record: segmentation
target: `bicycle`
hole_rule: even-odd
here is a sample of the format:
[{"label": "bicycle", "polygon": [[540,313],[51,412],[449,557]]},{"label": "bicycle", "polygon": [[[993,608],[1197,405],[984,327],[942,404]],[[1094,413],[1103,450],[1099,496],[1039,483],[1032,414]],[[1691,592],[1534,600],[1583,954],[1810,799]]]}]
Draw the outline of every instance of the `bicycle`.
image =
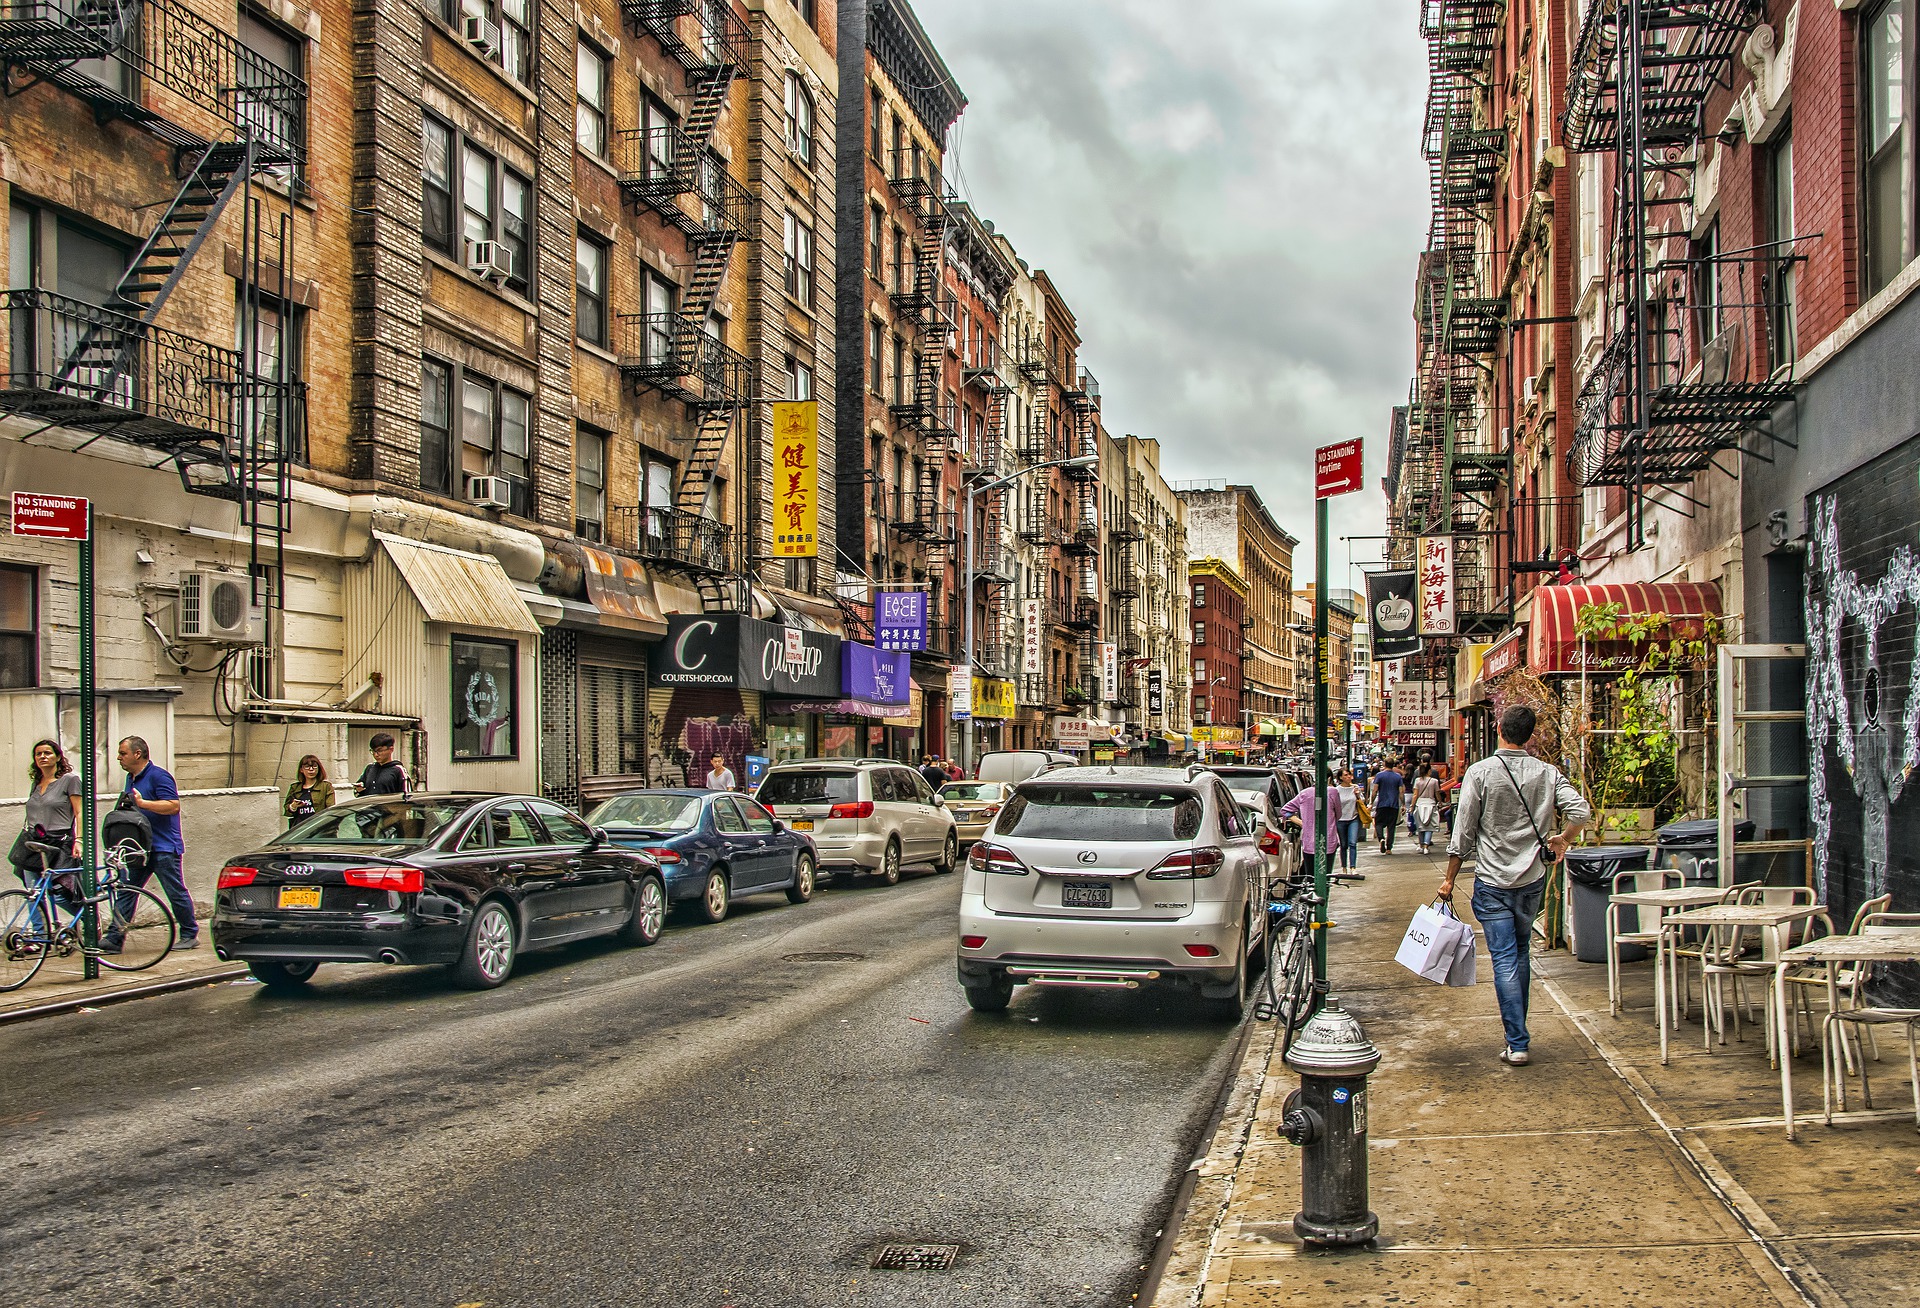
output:
[{"label": "bicycle", "polygon": [[[79,893],[79,869],[50,867],[64,853],[59,845],[28,841],[27,847],[42,854],[42,870],[29,888],[0,890],[0,993],[24,987],[50,956],[70,957],[77,952],[113,970],[133,972],[153,967],[172,949],[178,931],[166,903],[150,889],[127,883],[128,863],[145,852],[128,841],[104,851],[93,895]],[[94,941],[118,941],[117,949],[101,943],[86,944],[85,919],[91,913],[96,931]]]},{"label": "bicycle", "polygon": [[[1282,897],[1268,901],[1267,963],[1263,971],[1262,987],[1253,1009],[1257,1021],[1279,1020],[1283,1021],[1282,1054],[1287,1053],[1296,1034],[1319,1009],[1325,997],[1324,987],[1314,985],[1313,964],[1317,934],[1333,924],[1320,919],[1326,901],[1315,890],[1310,856],[1302,861],[1288,882]],[[1365,879],[1364,874],[1333,872],[1329,882],[1344,884]]]}]

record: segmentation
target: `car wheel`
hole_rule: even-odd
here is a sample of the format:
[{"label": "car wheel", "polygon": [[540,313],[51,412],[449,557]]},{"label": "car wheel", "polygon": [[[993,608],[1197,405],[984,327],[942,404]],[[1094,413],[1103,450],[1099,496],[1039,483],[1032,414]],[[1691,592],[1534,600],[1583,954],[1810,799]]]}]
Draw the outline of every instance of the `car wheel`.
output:
[{"label": "car wheel", "polygon": [[470,926],[460,959],[453,966],[453,977],[457,985],[470,989],[494,988],[503,983],[511,972],[516,953],[515,927],[512,916],[506,905],[496,899],[481,902]]},{"label": "car wheel", "polygon": [[252,976],[268,989],[281,992],[297,992],[302,990],[317,972],[318,962],[289,962],[266,960],[249,960],[247,965]]},{"label": "car wheel", "polygon": [[656,877],[648,876],[642,878],[636,887],[632,914],[622,934],[629,943],[647,947],[657,942],[663,931],[666,908],[666,895],[663,885]]},{"label": "car wheel", "polygon": [[1003,1012],[1010,1004],[1015,984],[1004,972],[996,972],[988,983],[981,985],[968,985],[963,987],[968,1004],[975,1012]]},{"label": "car wheel", "polygon": [[730,892],[725,871],[716,867],[710,872],[701,896],[695,903],[695,910],[700,919],[709,923],[718,923],[725,919],[730,907]]},{"label": "car wheel", "polygon": [[953,872],[958,863],[959,853],[957,834],[950,830],[947,835],[941,859],[934,864],[935,871],[944,874]]},{"label": "car wheel", "polygon": [[797,857],[793,884],[785,892],[790,903],[797,904],[808,902],[812,897],[815,889],[816,875],[814,860],[810,854],[802,853]]},{"label": "car wheel", "polygon": [[877,872],[878,877],[888,886],[898,885],[901,875],[901,849],[897,837],[891,837],[884,850],[882,860]]}]

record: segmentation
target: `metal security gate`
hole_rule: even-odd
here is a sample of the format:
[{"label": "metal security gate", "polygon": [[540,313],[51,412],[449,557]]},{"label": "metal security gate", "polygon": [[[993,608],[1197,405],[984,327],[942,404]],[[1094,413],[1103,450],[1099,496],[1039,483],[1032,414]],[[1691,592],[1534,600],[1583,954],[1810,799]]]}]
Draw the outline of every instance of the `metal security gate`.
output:
[{"label": "metal security gate", "polygon": [[578,760],[582,800],[588,804],[622,790],[639,788],[649,784],[646,743],[646,672],[633,668],[582,663],[579,670]]},{"label": "metal security gate", "polygon": [[554,628],[542,633],[540,656],[540,764],[542,795],[555,802],[576,810],[582,802],[575,769],[577,753],[576,714],[577,678],[577,637],[573,631]]}]

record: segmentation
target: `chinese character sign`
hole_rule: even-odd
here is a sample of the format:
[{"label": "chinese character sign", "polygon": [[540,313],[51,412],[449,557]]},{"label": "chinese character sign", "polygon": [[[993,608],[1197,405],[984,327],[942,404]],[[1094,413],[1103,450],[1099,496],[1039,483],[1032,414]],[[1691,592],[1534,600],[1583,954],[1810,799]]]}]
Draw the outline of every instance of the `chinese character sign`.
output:
[{"label": "chinese character sign", "polygon": [[1118,675],[1117,644],[1113,642],[1102,642],[1101,650],[1102,700],[1111,702],[1118,697]]},{"label": "chinese character sign", "polygon": [[773,403],[772,533],[774,558],[808,558],[817,557],[818,507],[817,484],[818,416],[817,400]]},{"label": "chinese character sign", "polygon": [[1022,672],[1028,675],[1039,675],[1043,670],[1042,599],[1038,598],[1028,598],[1023,601],[1023,645]]},{"label": "chinese character sign", "polygon": [[927,647],[928,595],[921,591],[898,592],[881,591],[875,593],[875,645],[882,650],[905,651],[924,651]]},{"label": "chinese character sign", "polygon": [[1452,538],[1447,536],[1421,537],[1417,544],[1417,558],[1419,609],[1419,634],[1423,636],[1453,635],[1456,631],[1454,562]]},{"label": "chinese character sign", "polygon": [[1390,713],[1390,730],[1403,731],[1448,730],[1451,711],[1451,698],[1446,682],[1402,681],[1393,686]]}]

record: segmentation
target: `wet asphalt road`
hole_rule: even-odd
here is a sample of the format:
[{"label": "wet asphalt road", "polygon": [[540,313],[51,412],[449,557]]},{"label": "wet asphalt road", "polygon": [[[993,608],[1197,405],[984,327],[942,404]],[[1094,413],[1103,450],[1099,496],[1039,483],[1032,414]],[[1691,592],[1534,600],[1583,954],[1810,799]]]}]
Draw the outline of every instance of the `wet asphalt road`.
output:
[{"label": "wet asphalt road", "polygon": [[[459,992],[433,970],[325,967],[308,995],[287,998],[235,983],[0,1029],[0,1289],[13,1301],[220,1305],[663,1305],[692,1308],[1128,1305],[1228,1070],[1236,1034],[1187,997],[1021,990],[1006,1015],[972,1015],[953,976],[955,877],[919,875],[896,887],[824,888],[811,904],[790,908],[779,895],[745,901],[718,927],[677,925],[651,950],[601,942],[528,957],[501,990]],[[894,1240],[958,1243],[963,1251],[951,1271],[872,1271],[872,1250]]]}]

